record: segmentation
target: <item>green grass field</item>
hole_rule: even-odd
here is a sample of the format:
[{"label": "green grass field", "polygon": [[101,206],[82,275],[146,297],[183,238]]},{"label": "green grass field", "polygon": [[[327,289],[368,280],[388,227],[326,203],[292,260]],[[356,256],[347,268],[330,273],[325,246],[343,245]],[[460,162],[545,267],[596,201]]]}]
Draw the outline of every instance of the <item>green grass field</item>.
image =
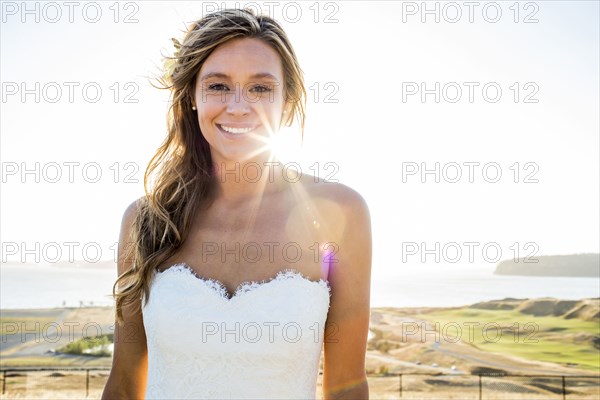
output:
[{"label": "green grass field", "polygon": [[[600,350],[589,341],[589,336],[600,336],[600,325],[595,322],[549,316],[537,317],[512,310],[494,310],[461,309],[457,310],[437,311],[420,315],[433,324],[439,323],[440,328],[446,329],[445,337],[453,337],[457,335],[457,330],[450,323],[457,323],[462,329],[461,339],[476,346],[481,350],[522,357],[526,359],[543,361],[564,364],[571,363],[587,370],[600,371]],[[472,337],[469,336],[469,326],[464,323],[479,323],[470,330]]]}]

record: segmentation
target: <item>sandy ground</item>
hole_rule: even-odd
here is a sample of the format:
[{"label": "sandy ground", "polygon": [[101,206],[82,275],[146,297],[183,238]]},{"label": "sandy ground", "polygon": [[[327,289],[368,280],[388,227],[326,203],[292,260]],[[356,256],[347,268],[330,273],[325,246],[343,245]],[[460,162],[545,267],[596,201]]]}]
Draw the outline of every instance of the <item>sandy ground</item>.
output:
[{"label": "sandy ground", "polygon": [[[479,377],[471,375],[473,368],[493,368],[511,374],[550,375],[565,375],[566,399],[600,399],[600,376],[570,379],[569,375],[594,375],[594,373],[560,365],[529,360],[483,351],[468,343],[460,342],[454,343],[434,341],[434,335],[425,336],[425,340],[404,340],[399,347],[383,351],[378,346],[378,341],[398,335],[399,327],[408,322],[423,322],[421,309],[373,308],[371,312],[370,330],[375,333],[370,339],[366,359],[371,399],[478,399],[480,394]],[[59,355],[48,352],[69,342],[69,336],[65,334],[58,340],[53,342],[46,340],[52,333],[48,330],[40,336],[33,334],[26,335],[25,340],[19,335],[7,335],[6,321],[28,319],[27,329],[32,328],[31,322],[38,318],[46,324],[51,321],[63,327],[72,326],[72,339],[99,334],[113,333],[114,309],[109,307],[88,307],[42,310],[2,310],[3,328],[4,335],[0,344],[0,367],[5,368],[27,359],[27,364],[34,365],[39,362],[55,363],[93,367],[111,367],[111,357],[95,357]],[[24,374],[9,374],[6,384],[6,393],[0,397],[8,399],[85,398],[86,390],[86,372],[59,371],[55,372],[44,371]],[[562,399],[562,378],[484,377],[481,384],[481,393],[485,399]],[[89,398],[100,398],[109,371],[90,371],[88,385]],[[317,391],[317,398],[321,398],[321,386]],[[383,376],[386,372],[392,376]],[[322,378],[319,374],[319,386]]]},{"label": "sandy ground", "polygon": [[[408,375],[402,377],[402,391],[400,391],[400,377],[368,377],[370,400],[381,399],[459,399],[463,400],[479,398],[479,386],[478,377],[470,376],[441,377]],[[10,377],[7,383],[7,391],[0,399],[100,399],[107,376],[107,372],[90,372],[88,394],[86,398],[86,372],[79,373],[63,372],[59,373],[45,372],[33,373],[28,376]],[[481,391],[483,399],[505,399],[509,400],[524,399],[562,399],[562,383],[560,378],[535,379],[531,378],[483,378]],[[582,399],[597,400],[600,396],[598,380],[591,378],[583,379],[567,378],[566,383],[566,399]],[[316,399],[322,399],[321,377],[320,375],[316,395]]]}]

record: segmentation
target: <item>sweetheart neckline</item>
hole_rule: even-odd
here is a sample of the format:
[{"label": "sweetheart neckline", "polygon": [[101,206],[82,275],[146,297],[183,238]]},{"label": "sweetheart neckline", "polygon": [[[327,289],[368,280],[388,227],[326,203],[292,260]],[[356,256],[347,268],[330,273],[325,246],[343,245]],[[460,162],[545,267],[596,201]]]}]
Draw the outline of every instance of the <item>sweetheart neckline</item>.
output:
[{"label": "sweetheart neckline", "polygon": [[225,284],[218,279],[199,276],[185,261],[171,265],[162,271],[155,267],[155,271],[159,276],[170,270],[184,270],[188,272],[195,278],[201,282],[210,285],[212,284],[216,291],[225,301],[230,302],[239,297],[239,295],[280,280],[281,277],[288,276],[296,276],[307,282],[320,285],[326,289],[331,296],[331,287],[329,281],[321,278],[317,281],[311,279],[300,271],[293,268],[286,268],[277,272],[273,277],[258,281],[244,281],[237,286],[232,295],[230,293]]}]

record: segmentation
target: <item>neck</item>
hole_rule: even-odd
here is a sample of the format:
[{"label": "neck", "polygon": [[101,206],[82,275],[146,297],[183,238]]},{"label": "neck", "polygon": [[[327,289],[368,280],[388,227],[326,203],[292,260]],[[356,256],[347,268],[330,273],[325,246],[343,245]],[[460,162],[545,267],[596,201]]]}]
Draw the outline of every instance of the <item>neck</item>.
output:
[{"label": "neck", "polygon": [[272,157],[270,158],[252,159],[241,161],[222,160],[214,163],[215,167],[215,174],[217,183],[216,198],[222,204],[226,204],[237,205],[259,201],[265,196],[283,191],[288,186],[282,174],[283,170],[283,163]]}]

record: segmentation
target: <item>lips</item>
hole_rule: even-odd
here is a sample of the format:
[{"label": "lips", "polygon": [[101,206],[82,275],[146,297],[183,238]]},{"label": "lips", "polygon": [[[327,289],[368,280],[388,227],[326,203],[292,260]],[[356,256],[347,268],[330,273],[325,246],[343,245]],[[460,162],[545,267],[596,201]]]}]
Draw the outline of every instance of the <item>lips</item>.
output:
[{"label": "lips", "polygon": [[240,124],[216,124],[219,130],[225,134],[233,136],[237,136],[244,135],[255,130],[258,125]]}]

